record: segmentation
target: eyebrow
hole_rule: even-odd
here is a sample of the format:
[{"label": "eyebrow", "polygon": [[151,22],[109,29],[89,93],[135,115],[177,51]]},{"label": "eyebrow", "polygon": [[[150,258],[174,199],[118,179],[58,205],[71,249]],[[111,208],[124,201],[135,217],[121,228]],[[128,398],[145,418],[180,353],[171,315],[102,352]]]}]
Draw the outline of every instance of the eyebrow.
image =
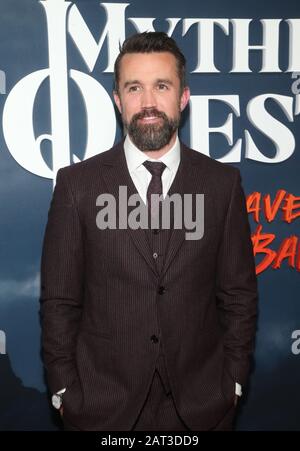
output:
[{"label": "eyebrow", "polygon": [[[129,80],[125,82],[124,87],[124,88],[128,88],[126,87],[136,84],[143,84],[138,80]],[[158,83],[164,83],[169,85],[173,85],[173,82],[169,79],[159,79],[155,80],[156,85]]]},{"label": "eyebrow", "polygon": [[128,80],[126,83],[125,81],[124,88],[126,88],[131,85],[136,84],[140,84],[140,81],[138,80]]},{"label": "eyebrow", "polygon": [[158,83],[162,83],[170,85],[173,85],[173,82],[169,79],[157,79],[156,82]]}]

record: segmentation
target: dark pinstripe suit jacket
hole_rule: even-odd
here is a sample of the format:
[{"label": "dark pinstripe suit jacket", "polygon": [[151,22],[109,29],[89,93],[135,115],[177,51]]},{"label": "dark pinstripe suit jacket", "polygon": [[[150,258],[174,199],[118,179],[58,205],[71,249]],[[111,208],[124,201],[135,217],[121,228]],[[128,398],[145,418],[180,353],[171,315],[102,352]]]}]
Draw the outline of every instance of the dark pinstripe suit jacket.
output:
[{"label": "dark pinstripe suit jacket", "polygon": [[185,240],[185,230],[173,230],[171,235],[162,273],[158,275],[144,230],[99,230],[96,225],[96,197],[102,193],[111,193],[118,199],[119,184],[128,186],[128,196],[136,192],[127,168],[123,147],[121,143],[107,151],[82,162],[60,170],[50,209],[43,247],[41,281],[41,309],[43,354],[50,388],[53,393],[67,386],[63,399],[65,420],[83,430],[130,430],[145,399],[154,370],[159,348],[149,337],[156,335],[162,338],[170,382],[177,409],[188,426],[193,430],[212,429],[232,406],[236,381],[244,385],[248,376],[250,359],[253,349],[256,319],[257,290],[253,254],[244,197],[238,170],[215,161],[181,144],[181,162],[169,193],[205,193],[205,229],[203,238],[197,241]]}]

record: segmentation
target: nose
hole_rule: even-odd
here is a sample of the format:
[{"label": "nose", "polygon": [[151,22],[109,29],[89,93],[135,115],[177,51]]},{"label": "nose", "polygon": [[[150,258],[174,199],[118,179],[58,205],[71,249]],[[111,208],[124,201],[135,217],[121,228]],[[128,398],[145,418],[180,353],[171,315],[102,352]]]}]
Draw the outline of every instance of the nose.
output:
[{"label": "nose", "polygon": [[152,89],[146,89],[146,87],[143,91],[141,98],[141,107],[144,108],[151,108],[156,107],[156,100],[155,95]]}]

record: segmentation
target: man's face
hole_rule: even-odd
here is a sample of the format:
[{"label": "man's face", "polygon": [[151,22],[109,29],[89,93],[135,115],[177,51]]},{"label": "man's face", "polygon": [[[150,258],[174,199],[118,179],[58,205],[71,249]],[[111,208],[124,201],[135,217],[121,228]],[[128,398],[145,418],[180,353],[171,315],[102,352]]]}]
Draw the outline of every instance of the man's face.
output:
[{"label": "man's face", "polygon": [[184,109],[189,99],[189,89],[185,88],[181,94],[180,89],[180,84],[175,56],[168,52],[155,52],[151,53],[139,53],[127,54],[122,58],[120,66],[119,93],[114,93],[115,102],[122,116],[123,122],[134,144],[142,151],[158,150],[163,148],[169,144],[179,125],[181,111]]}]

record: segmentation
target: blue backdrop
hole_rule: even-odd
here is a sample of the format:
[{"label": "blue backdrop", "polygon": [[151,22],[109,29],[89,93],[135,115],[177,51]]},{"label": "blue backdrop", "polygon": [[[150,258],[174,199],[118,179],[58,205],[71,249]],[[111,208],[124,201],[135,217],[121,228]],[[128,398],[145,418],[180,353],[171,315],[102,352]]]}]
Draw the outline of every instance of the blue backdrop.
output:
[{"label": "blue backdrop", "polygon": [[102,3],[92,0],[69,2],[61,0],[1,0],[0,7],[0,169],[0,408],[0,430],[55,430],[60,427],[59,420],[50,407],[40,354],[39,295],[39,268],[43,235],[56,173],[59,168],[108,149],[122,136],[122,129],[115,117],[112,99],[112,70],[119,42],[134,32],[154,29],[168,32],[177,42],[187,57],[188,77],[192,96],[190,104],[183,117],[181,137],[185,143],[214,158],[236,166],[240,169],[246,194],[256,256],[260,298],[255,357],[250,381],[241,403],[236,427],[240,430],[300,430],[299,384],[300,370],[300,305],[299,300],[300,242],[299,238],[300,204],[299,180],[300,146],[299,116],[300,104],[300,5],[298,0],[278,1],[274,0],[237,2],[233,0],[187,1],[159,1],[133,0],[127,3],[113,1]]}]

